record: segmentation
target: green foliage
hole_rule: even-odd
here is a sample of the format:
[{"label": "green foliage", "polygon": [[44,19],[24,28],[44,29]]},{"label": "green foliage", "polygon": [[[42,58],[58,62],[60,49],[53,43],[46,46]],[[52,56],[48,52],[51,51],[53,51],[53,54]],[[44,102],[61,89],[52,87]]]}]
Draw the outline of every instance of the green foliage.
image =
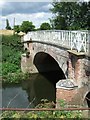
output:
[{"label": "green foliage", "polygon": [[[21,120],[21,119],[25,119],[30,120],[28,119],[36,120],[40,119],[39,120],[43,118],[46,120],[48,120],[53,119],[53,120],[57,118],[60,119],[62,118],[66,120],[72,118],[73,120],[73,118],[77,120],[81,119],[82,117],[82,112],[80,111],[30,111],[28,112],[24,111],[20,112],[16,111],[7,111],[3,112],[1,117],[4,118],[17,118]],[[47,105],[49,104],[51,104],[53,103],[48,101],[49,100],[43,99],[41,101],[41,107],[39,103],[39,108],[44,108],[44,109],[47,108],[53,108]],[[47,102],[48,104],[46,105]],[[43,107],[42,106],[43,103]],[[61,102],[62,104],[62,101]]]},{"label": "green foliage", "polygon": [[11,118],[13,118],[15,115],[15,118],[19,118],[21,116],[17,116],[19,115],[19,112],[13,111],[7,111],[9,112],[6,111],[4,112],[3,112],[2,116],[2,120],[4,118],[8,120]]},{"label": "green foliage", "polygon": [[53,7],[51,10],[54,15],[55,15],[51,21],[51,23],[54,29],[64,29],[62,30],[69,29],[73,30],[84,29],[90,29],[90,23],[89,25],[90,17],[89,11],[90,9],[90,2],[54,2],[52,3]]},{"label": "green foliage", "polygon": [[19,25],[15,25],[14,27],[14,31],[18,33],[20,32],[20,26]]},{"label": "green foliage", "polygon": [[35,111],[28,112],[24,112],[10,111],[6,111],[4,112],[3,112],[1,117],[4,118],[9,118],[7,119],[11,118],[15,118],[13,119],[17,118],[21,120],[22,119],[27,119],[28,120],[32,118],[32,120],[36,120],[44,118],[44,119],[48,120],[53,119],[57,119],[55,118],[61,119],[62,118],[66,120],[72,118],[73,119],[80,120],[82,118],[81,114],[82,113],[78,111],[78,113],[75,111],[71,112],[67,112],[63,111],[65,112],[59,111],[52,111],[54,112],[48,111],[39,111],[35,112]]},{"label": "green foliage", "polygon": [[3,75],[3,82],[4,84],[8,83],[11,84],[12,83],[17,84],[24,80],[28,80],[30,78],[30,74],[28,73],[23,73],[18,70],[16,73],[8,73],[7,75]]},{"label": "green foliage", "polygon": [[[21,72],[21,55],[23,52],[23,45],[22,45],[20,37],[16,35],[12,35],[14,36],[2,36],[2,74],[3,82],[6,83],[4,82],[9,83],[15,83],[13,82],[17,83],[20,82],[21,78],[22,80],[27,78],[26,77],[26,75],[25,75],[22,73]],[[25,76],[25,77],[25,78],[23,78],[24,76]]]},{"label": "green foliage", "polygon": [[58,101],[60,106],[60,107],[64,108],[67,104],[66,103],[63,99],[62,99]]},{"label": "green foliage", "polygon": [[10,27],[8,19],[6,19],[6,28],[7,30],[11,30],[11,27]]},{"label": "green foliage", "polygon": [[35,27],[32,22],[27,21],[23,21],[23,22],[20,28],[21,31],[26,33],[30,31],[32,31],[36,28]]},{"label": "green foliage", "polygon": [[45,22],[46,23],[42,23],[40,26],[40,30],[50,30],[51,28],[50,24]]},{"label": "green foliage", "polygon": [[2,65],[2,75],[8,75],[8,73],[13,73],[17,71],[19,68],[20,70],[19,66],[16,65],[12,63],[6,62],[5,61]]},{"label": "green foliage", "polygon": [[42,99],[40,104],[37,105],[36,108],[55,108],[55,104],[52,100],[51,102],[46,99]]},{"label": "green foliage", "polygon": [[[78,119],[82,118],[82,112],[80,111],[37,111],[23,112],[8,111],[6,112],[7,111],[3,112],[2,117],[3,118],[7,117],[12,118],[17,118],[22,119],[20,118],[25,119],[23,118],[27,119],[31,119],[31,118],[35,120],[44,118],[45,119],[47,120],[52,119],[57,119],[55,118],[61,119],[62,118],[67,120],[68,117],[69,119],[72,118],[73,119],[74,118],[78,120]],[[39,108],[51,108],[53,108],[47,105],[51,104],[53,103],[51,102],[49,102],[49,101],[45,99],[46,100],[42,99],[41,104],[39,104]],[[46,105],[47,102],[49,104]],[[42,106],[43,103],[43,107]]]},{"label": "green foliage", "polygon": [[[55,19],[53,19],[53,22],[51,19],[52,26],[54,29],[61,30],[66,30],[67,29],[67,25],[65,20],[64,17],[58,16],[57,15]],[[53,25],[53,23],[54,23],[54,24]]]},{"label": "green foliage", "polygon": [[[3,74],[4,74],[11,71],[11,72],[15,72],[15,68],[17,72],[17,69],[20,69],[21,58],[21,54],[23,51],[23,44],[22,46],[21,41],[19,37],[15,35],[16,36],[2,36],[2,64],[3,62],[2,68],[3,72],[2,70]],[[5,71],[6,69],[6,73]]]}]

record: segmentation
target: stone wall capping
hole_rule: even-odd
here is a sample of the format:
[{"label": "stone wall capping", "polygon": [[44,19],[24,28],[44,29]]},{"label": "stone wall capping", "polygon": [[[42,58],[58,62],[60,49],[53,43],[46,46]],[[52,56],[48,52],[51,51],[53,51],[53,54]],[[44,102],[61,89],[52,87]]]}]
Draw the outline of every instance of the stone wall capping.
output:
[{"label": "stone wall capping", "polygon": [[68,52],[78,56],[85,56],[85,52],[77,52],[77,50],[67,50]]},{"label": "stone wall capping", "polygon": [[60,88],[64,89],[68,89],[69,90],[74,89],[78,87],[75,82],[74,83],[72,79],[61,79],[63,80],[59,80],[56,84],[56,88],[59,88],[62,89]]}]

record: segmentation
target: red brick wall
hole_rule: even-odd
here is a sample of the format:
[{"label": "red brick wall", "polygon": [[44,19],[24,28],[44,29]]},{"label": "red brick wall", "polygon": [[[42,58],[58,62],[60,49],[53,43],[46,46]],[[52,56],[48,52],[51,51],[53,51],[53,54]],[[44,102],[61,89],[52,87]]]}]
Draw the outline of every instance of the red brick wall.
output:
[{"label": "red brick wall", "polygon": [[56,89],[56,102],[57,102],[56,106],[59,107],[59,100],[62,100],[67,101],[65,102],[69,105],[82,105],[80,106],[84,105],[84,102],[86,93],[90,92],[89,91],[88,87],[86,86],[84,87],[71,90],[59,88]]},{"label": "red brick wall", "polygon": [[75,90],[68,90],[60,88],[56,90],[56,99],[57,101],[61,99],[62,99],[68,102],[71,102],[77,92],[76,88]]}]

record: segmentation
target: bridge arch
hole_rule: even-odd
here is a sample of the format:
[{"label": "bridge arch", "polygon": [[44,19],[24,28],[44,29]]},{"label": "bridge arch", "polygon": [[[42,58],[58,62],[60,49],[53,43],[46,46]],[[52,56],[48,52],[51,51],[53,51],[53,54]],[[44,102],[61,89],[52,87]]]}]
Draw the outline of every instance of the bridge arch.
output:
[{"label": "bridge arch", "polygon": [[90,91],[88,90],[87,90],[84,95],[83,98],[83,105],[86,107],[90,107]]},{"label": "bridge arch", "polygon": [[90,91],[86,94],[85,98],[85,102],[86,106],[90,108]]},{"label": "bridge arch", "polygon": [[45,52],[39,52],[35,54],[34,58],[33,63],[36,67],[40,74],[41,73],[42,74],[54,84],[57,84],[55,83],[62,79],[65,79],[66,78],[64,73],[62,69],[59,65],[57,61],[49,54]]}]

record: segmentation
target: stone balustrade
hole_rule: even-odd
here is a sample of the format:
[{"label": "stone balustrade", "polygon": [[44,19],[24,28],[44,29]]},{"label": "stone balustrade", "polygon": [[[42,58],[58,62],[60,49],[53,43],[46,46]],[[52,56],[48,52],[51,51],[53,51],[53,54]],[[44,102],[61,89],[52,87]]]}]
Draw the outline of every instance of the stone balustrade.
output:
[{"label": "stone balustrade", "polygon": [[34,41],[42,42],[47,43],[54,44],[60,46],[67,47],[71,50],[77,50],[77,52],[82,52],[89,53],[90,47],[89,49],[90,43],[90,32],[87,30],[81,30],[81,31],[79,30],[75,31],[74,29],[73,31],[67,30],[44,30],[40,31],[36,31],[28,32],[25,36],[24,34],[23,41],[24,42],[26,42],[31,40]]}]

